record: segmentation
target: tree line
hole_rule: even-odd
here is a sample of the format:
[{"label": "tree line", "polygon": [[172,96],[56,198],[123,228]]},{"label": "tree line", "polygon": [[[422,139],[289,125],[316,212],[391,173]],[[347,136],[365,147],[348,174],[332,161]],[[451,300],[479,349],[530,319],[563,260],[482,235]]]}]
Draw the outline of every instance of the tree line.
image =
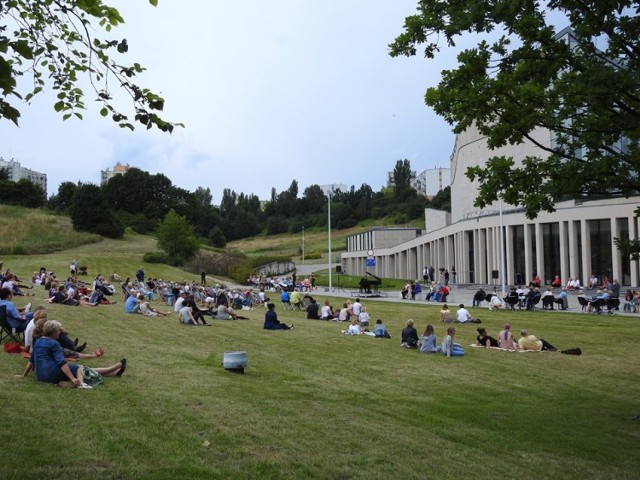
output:
[{"label": "tree line", "polygon": [[[126,173],[114,176],[102,186],[86,183],[63,182],[56,193],[46,201],[41,191],[35,202],[32,195],[28,195],[30,207],[45,207],[56,212],[70,215],[75,230],[90,232],[113,238],[120,238],[128,227],[141,234],[156,233],[169,213],[183,218],[199,242],[215,247],[224,247],[228,241],[264,234],[293,233],[300,232],[302,228],[327,227],[328,198],[319,185],[310,185],[300,194],[297,180],[293,180],[288,189],[278,193],[274,187],[269,200],[263,202],[254,194],[238,193],[231,189],[224,189],[219,207],[213,204],[210,188],[198,187],[193,193],[175,185],[162,173],[154,174],[132,167]],[[352,185],[347,191],[335,190],[331,200],[331,219],[333,228],[342,229],[353,227],[363,220],[387,218],[391,223],[402,224],[423,219],[425,207],[450,210],[450,191],[448,187],[430,200],[411,188],[411,166],[409,160],[398,160],[394,169],[395,185],[376,192],[366,183],[357,188]],[[14,201],[22,195],[13,195]]]}]

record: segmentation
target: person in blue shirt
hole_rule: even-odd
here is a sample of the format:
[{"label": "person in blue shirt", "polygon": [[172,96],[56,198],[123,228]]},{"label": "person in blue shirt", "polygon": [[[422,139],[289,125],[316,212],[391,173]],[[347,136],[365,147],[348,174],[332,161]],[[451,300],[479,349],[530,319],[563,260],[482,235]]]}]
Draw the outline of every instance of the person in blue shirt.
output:
[{"label": "person in blue shirt", "polygon": [[28,312],[26,307],[21,309],[16,308],[12,301],[13,295],[13,291],[7,288],[2,288],[0,291],[0,306],[6,306],[6,315],[9,325],[18,332],[24,331],[35,313],[32,312]]},{"label": "person in blue shirt", "polygon": [[130,295],[125,302],[124,308],[126,313],[138,313],[140,308],[140,300],[135,296],[137,295]]},{"label": "person in blue shirt", "polygon": [[[85,367],[78,364],[68,364],[64,356],[62,348],[57,340],[62,330],[62,326],[60,322],[53,320],[48,320],[43,327],[43,336],[36,341],[28,364],[22,376],[27,376],[31,370],[35,370],[36,378],[41,382],[57,384],[64,386],[84,388],[93,388],[84,382]],[[121,376],[126,368],[126,357],[110,367],[93,369],[102,376]]]},{"label": "person in blue shirt", "polygon": [[283,290],[281,294],[281,301],[282,303],[287,305],[289,308],[293,308],[290,300],[291,298],[289,292],[285,290]]}]

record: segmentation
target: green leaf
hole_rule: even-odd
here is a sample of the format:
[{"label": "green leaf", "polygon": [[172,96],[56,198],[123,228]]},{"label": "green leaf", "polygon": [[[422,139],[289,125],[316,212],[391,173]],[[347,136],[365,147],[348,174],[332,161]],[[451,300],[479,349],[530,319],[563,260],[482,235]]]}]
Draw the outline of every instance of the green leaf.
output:
[{"label": "green leaf", "polygon": [[56,112],[59,112],[63,110],[65,106],[64,102],[63,101],[59,101],[53,105]]},{"label": "green leaf", "polygon": [[106,107],[103,107],[100,111],[101,116],[106,117],[108,115],[109,111]]}]

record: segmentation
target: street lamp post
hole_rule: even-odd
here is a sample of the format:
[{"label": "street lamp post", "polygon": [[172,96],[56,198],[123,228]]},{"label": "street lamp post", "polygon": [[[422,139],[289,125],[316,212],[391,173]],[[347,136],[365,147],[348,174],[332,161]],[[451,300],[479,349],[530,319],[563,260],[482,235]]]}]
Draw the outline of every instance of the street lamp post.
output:
[{"label": "street lamp post", "polygon": [[500,276],[501,280],[502,298],[506,297],[506,264],[504,250],[505,245],[504,232],[503,207],[502,197],[500,197],[499,204],[500,228],[499,242],[500,246],[500,258],[502,273]]},{"label": "street lamp post", "polygon": [[329,291],[332,292],[332,259],[331,236],[331,195],[333,191],[333,184],[328,193],[328,257],[329,279]]}]

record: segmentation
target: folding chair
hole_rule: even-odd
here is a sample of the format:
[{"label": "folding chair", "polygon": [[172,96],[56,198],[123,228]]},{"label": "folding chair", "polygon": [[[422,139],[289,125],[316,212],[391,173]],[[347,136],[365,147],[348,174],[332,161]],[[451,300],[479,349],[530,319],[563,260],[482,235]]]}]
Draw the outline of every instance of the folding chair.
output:
[{"label": "folding chair", "polygon": [[581,306],[582,312],[586,312],[589,304],[589,301],[584,297],[580,297],[580,295],[577,299],[580,306]]},{"label": "folding chair", "polygon": [[620,303],[620,299],[616,297],[615,298],[611,298],[607,299],[606,306],[609,314],[614,314],[614,310],[619,308]]},{"label": "folding chair", "polygon": [[125,284],[123,284],[121,285],[121,289],[122,291],[124,296],[123,301],[126,301],[131,295]]},{"label": "folding chair", "polygon": [[14,342],[22,344],[24,343],[24,331],[19,332],[15,329],[11,327],[8,321],[6,311],[6,305],[2,305],[0,308],[0,344],[6,339],[10,339]]},{"label": "folding chair", "polygon": [[554,297],[550,295],[545,295],[547,296],[542,297],[542,307],[544,310],[551,309],[549,310],[554,310],[554,301],[555,301]]}]

